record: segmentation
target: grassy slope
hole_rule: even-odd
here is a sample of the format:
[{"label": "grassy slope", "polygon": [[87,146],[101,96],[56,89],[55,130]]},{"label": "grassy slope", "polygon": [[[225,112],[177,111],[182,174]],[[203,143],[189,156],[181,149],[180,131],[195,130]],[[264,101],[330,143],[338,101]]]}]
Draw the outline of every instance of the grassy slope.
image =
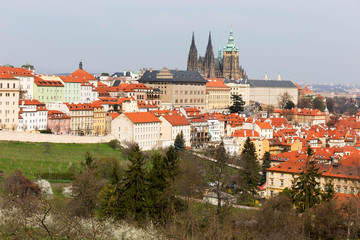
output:
[{"label": "grassy slope", "polygon": [[120,161],[124,159],[121,152],[117,151],[105,144],[69,144],[47,143],[35,143],[13,142],[0,142],[0,168],[6,173],[12,172],[17,169],[21,169],[26,176],[33,178],[35,173],[42,172],[67,172],[71,164],[77,170],[85,160],[85,156],[86,152],[90,152],[93,157],[117,157]]}]

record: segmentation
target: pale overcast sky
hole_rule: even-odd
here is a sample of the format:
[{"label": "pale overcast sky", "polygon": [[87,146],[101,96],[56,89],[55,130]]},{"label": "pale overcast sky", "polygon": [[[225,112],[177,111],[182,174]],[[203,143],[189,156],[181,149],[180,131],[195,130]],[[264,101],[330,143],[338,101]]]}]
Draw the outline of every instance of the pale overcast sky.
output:
[{"label": "pale overcast sky", "polygon": [[299,1],[277,0],[231,0],[225,1],[203,0],[184,0],[180,1],[162,0],[133,0],[129,1],[121,0],[63,0],[59,1],[47,0],[0,0],[0,43],[1,49],[0,64],[10,64],[18,66],[28,62],[34,65],[39,73],[52,73],[71,72],[77,69],[79,60],[83,60],[84,68],[89,72],[112,72],[124,70],[135,70],[145,67],[159,69],[163,67],[185,69],[193,30],[199,54],[204,55],[209,31],[211,31],[215,56],[220,40],[223,47],[226,43],[230,27],[233,27],[235,42],[239,49],[240,63],[251,78],[263,78],[266,71],[270,78],[276,78],[279,71],[283,79],[289,79],[299,82],[359,82],[360,62],[360,0],[305,0]]}]

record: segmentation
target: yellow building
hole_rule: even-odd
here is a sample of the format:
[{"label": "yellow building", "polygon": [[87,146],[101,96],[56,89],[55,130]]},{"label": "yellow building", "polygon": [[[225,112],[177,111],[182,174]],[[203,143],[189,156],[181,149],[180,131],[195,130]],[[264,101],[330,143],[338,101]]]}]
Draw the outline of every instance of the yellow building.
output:
[{"label": "yellow building", "polygon": [[93,134],[97,136],[104,136],[106,132],[106,114],[105,110],[103,106],[99,104],[92,104],[93,106],[94,111],[93,122]]},{"label": "yellow building", "polygon": [[223,83],[223,79],[207,79],[209,83],[206,83],[207,99],[207,111],[209,111],[215,109],[227,109],[230,105],[230,94],[231,88]]},{"label": "yellow building", "polygon": [[[267,139],[263,138],[251,138],[251,142],[254,143],[255,148],[257,157],[257,159],[261,165],[262,162],[262,158],[267,150],[268,152],[269,150],[269,142]],[[239,147],[239,152],[241,153],[243,149],[246,138],[242,138],[241,140],[240,137],[238,141]]]}]

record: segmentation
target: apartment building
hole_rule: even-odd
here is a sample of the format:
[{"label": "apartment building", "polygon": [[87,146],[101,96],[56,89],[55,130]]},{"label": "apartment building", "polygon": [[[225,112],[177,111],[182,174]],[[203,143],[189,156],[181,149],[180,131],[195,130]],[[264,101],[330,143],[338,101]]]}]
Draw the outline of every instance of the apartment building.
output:
[{"label": "apartment building", "polygon": [[18,127],[18,119],[19,109],[18,105],[19,95],[19,79],[9,74],[5,73],[0,69],[0,129],[11,130],[16,130]]},{"label": "apartment building", "polygon": [[72,104],[66,103],[66,107],[68,108],[69,116],[71,118],[70,125],[70,131],[71,135],[92,135],[93,133],[93,124],[94,112],[94,108],[92,104],[85,104],[77,103],[79,104],[70,103]]},{"label": "apartment building", "polygon": [[183,116],[179,114],[169,114],[161,116],[160,115],[159,119],[161,122],[161,128],[160,132],[162,144],[162,147],[167,147],[173,144],[176,138],[176,136],[182,132],[184,137],[185,143],[186,146],[190,146],[191,126],[191,125],[187,119]]},{"label": "apartment building", "polygon": [[106,112],[103,106],[99,104],[92,104],[94,114],[93,119],[93,134],[96,136],[104,136],[106,133]]},{"label": "apartment building", "polygon": [[59,80],[45,80],[42,78],[38,76],[34,76],[34,99],[36,99],[44,103],[64,102],[64,84]]},{"label": "apartment building", "polygon": [[70,117],[66,114],[63,112],[55,110],[48,110],[48,117],[47,124],[47,128],[50,129],[53,134],[62,135],[66,135],[70,134]]},{"label": "apartment building", "polygon": [[32,71],[28,71],[27,69],[23,68],[4,67],[0,67],[0,72],[14,77],[18,79],[19,81],[18,88],[19,86],[19,95],[20,99],[30,99],[30,100],[34,98],[34,75]]},{"label": "apartment building", "polygon": [[207,99],[207,111],[215,110],[218,109],[218,110],[223,109],[221,110],[227,109],[230,105],[230,94],[231,88],[223,83],[223,79],[206,79],[209,81],[206,83]]},{"label": "apartment building", "polygon": [[120,115],[112,121],[111,126],[111,133],[121,142],[138,143],[140,147],[144,150],[150,150],[159,147],[160,133],[161,122],[153,113],[147,112],[132,112],[130,113],[124,113]]},{"label": "apartment building", "polygon": [[47,129],[47,125],[48,111],[44,103],[41,102],[35,99],[33,100],[20,100],[19,103],[19,109],[20,107],[19,116],[19,121],[18,130],[20,131],[24,131],[35,132],[39,130],[45,130]]}]

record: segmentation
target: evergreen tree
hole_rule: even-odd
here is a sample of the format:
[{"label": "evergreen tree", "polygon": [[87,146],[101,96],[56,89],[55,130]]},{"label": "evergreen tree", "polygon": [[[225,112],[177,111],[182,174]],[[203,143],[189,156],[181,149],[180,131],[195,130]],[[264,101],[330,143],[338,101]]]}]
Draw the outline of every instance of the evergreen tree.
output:
[{"label": "evergreen tree", "polygon": [[182,130],[179,134],[178,133],[174,142],[175,151],[178,152],[184,151],[185,149],[185,141]]},{"label": "evergreen tree", "polygon": [[234,104],[229,107],[230,113],[238,113],[243,111],[244,109],[245,102],[242,99],[241,95],[233,95],[232,94],[231,99],[233,103]]},{"label": "evergreen tree", "polygon": [[319,168],[316,167],[314,162],[310,161],[307,165],[303,173],[294,179],[292,186],[291,191],[292,200],[299,212],[304,212],[306,211],[315,205],[320,203],[322,195],[320,188],[320,183],[315,179],[320,177]]},{"label": "evergreen tree", "polygon": [[245,141],[244,145],[243,150],[241,154],[241,160],[243,161],[243,165],[241,170],[240,173],[241,177],[243,180],[243,189],[249,192],[253,195],[257,194],[256,193],[256,189],[260,183],[261,175],[260,173],[261,169],[257,162],[257,159],[255,147],[253,141],[252,143],[249,137]]},{"label": "evergreen tree", "polygon": [[266,175],[267,171],[266,170],[271,167],[271,157],[270,152],[266,151],[268,152],[265,152],[263,159],[262,168],[262,174],[261,178],[260,185],[264,185],[262,184],[266,183]]},{"label": "evergreen tree", "polygon": [[146,215],[147,202],[146,193],[148,186],[146,176],[144,156],[137,144],[132,147],[128,157],[130,164],[127,171],[125,171],[123,179],[121,179],[117,169],[113,168],[112,179],[112,183],[105,188],[102,193],[104,201],[101,208],[103,215],[111,215],[118,219],[123,218],[127,216],[131,216],[140,221],[144,219]]},{"label": "evergreen tree", "polygon": [[147,184],[146,177],[144,156],[138,144],[137,144],[132,147],[130,154],[129,153],[128,160],[131,162],[127,171],[125,171],[124,178],[125,176],[124,183],[124,188],[125,202],[123,203],[130,213],[134,215],[136,220],[140,220],[144,218],[146,213],[146,201],[145,196],[147,189]]},{"label": "evergreen tree", "polygon": [[174,208],[174,189],[172,188],[172,184],[179,172],[179,159],[174,147],[170,146],[167,150],[165,156],[159,153],[155,153],[151,158],[153,166],[149,174],[149,188],[148,192],[149,196],[149,210],[150,216],[154,219],[158,221],[166,221],[171,214]]}]

